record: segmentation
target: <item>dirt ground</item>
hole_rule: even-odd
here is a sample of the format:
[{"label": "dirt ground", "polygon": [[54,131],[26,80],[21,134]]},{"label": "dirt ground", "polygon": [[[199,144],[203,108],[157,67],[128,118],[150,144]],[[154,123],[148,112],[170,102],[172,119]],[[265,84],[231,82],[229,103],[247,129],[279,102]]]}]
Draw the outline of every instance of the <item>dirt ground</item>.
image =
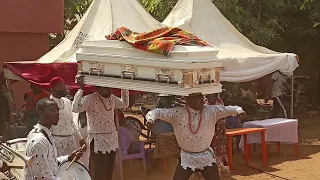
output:
[{"label": "dirt ground", "polygon": [[[293,145],[282,145],[280,154],[276,152],[276,146],[272,144],[268,146],[268,168],[262,168],[261,153],[258,146],[256,151],[252,151],[248,165],[260,169],[266,172],[258,171],[244,165],[244,158],[242,154],[235,155],[233,163],[234,168],[232,174],[223,176],[221,180],[257,180],[255,179],[264,180],[284,179],[295,180],[320,180],[320,172],[317,167],[320,163],[320,114],[315,115],[297,115],[296,118],[299,119],[299,147],[300,153],[298,157],[295,154]],[[141,160],[133,160],[125,161],[123,165],[124,169],[124,180],[168,180],[172,179],[177,160],[177,157],[171,157],[167,160],[168,172],[164,174],[162,167],[162,161],[153,158],[151,162],[148,166],[148,172],[145,176],[144,174]],[[196,174],[189,179],[193,180],[203,180],[202,176]],[[113,179],[116,180],[118,177],[116,173]],[[280,177],[276,177],[266,173],[270,173]],[[141,116],[136,115],[134,116],[142,118]]]}]

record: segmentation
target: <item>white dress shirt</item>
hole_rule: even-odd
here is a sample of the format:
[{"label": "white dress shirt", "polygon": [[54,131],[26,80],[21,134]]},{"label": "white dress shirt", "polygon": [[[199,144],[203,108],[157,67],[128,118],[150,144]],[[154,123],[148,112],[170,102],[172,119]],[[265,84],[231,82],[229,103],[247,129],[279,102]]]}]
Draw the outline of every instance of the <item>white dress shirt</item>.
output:
[{"label": "white dress shirt", "polygon": [[111,95],[108,99],[101,96],[96,92],[83,97],[83,90],[80,89],[75,95],[74,100],[72,106],[72,112],[78,113],[86,111],[87,115],[88,127],[88,136],[87,141],[90,145],[90,141],[94,140],[94,152],[97,153],[100,151],[104,154],[108,152],[115,151],[119,147],[118,142],[118,135],[115,124],[114,119],[114,109],[127,108],[129,105],[129,94],[128,90],[121,90],[121,99],[114,95]]},{"label": "white dress shirt", "polygon": [[48,180],[62,180],[55,176],[58,170],[58,164],[64,162],[68,160],[68,156],[62,156],[58,158],[57,155],[57,151],[55,145],[50,143],[50,141],[53,142],[53,139],[49,129],[37,123],[34,128],[42,129],[48,134],[49,141],[43,133],[32,130],[29,134],[27,138],[26,151],[26,156],[32,157],[32,161],[30,165],[25,166],[24,180],[33,180],[42,178]]},{"label": "white dress shirt", "polygon": [[63,97],[59,99],[60,98],[56,98],[51,95],[50,98],[54,100],[58,104],[59,110],[59,120],[57,125],[53,126],[52,126],[50,130],[54,139],[54,142],[57,149],[58,156],[68,155],[72,153],[78,147],[79,141],[83,139],[82,135],[80,133],[76,127],[73,121],[73,116],[71,102],[69,99]]},{"label": "white dress shirt", "polygon": [[[205,105],[202,112],[202,120],[198,132],[197,131],[201,117],[199,111],[189,108],[188,106],[184,107],[179,107],[167,109],[156,109],[148,112],[146,116],[147,120],[152,122],[157,119],[163,120],[172,124],[177,141],[182,150],[180,155],[181,157],[181,166],[185,169],[189,168],[193,170],[202,169],[207,166],[213,166],[211,165],[217,161],[214,158],[213,151],[210,146],[212,140],[214,135],[215,129],[215,124],[218,119],[224,118],[228,116],[235,116],[239,113],[243,112],[242,108],[237,106]],[[190,112],[190,117],[192,133],[190,128],[188,108]]]},{"label": "white dress shirt", "polygon": [[271,96],[272,98],[277,97],[283,95],[285,89],[286,89],[285,85],[286,81],[286,76],[281,74],[281,73],[277,71],[278,72],[273,73],[271,79],[275,81],[272,87],[272,91]]}]

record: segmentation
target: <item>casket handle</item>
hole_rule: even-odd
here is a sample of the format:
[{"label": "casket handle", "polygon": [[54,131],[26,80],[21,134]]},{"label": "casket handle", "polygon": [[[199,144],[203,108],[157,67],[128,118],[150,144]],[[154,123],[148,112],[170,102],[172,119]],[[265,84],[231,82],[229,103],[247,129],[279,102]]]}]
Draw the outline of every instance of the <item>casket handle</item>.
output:
[{"label": "casket handle", "polygon": [[173,69],[161,68],[156,68],[156,82],[158,82],[163,79],[164,79],[169,85],[172,79],[173,79],[174,71]]},{"label": "casket handle", "polygon": [[91,62],[93,63],[89,63],[89,75],[91,75],[91,73],[96,73],[99,77],[104,71],[105,65],[103,63],[95,62]]},{"label": "casket handle", "polygon": [[133,80],[137,73],[137,66],[129,65],[121,65],[121,78],[124,79],[124,78],[129,76],[132,80]]},{"label": "casket handle", "polygon": [[211,82],[211,77],[212,69],[202,68],[204,69],[201,69],[197,70],[197,79],[196,84],[200,84],[201,81],[201,85],[202,83],[203,85],[205,80],[209,81],[210,84]]}]

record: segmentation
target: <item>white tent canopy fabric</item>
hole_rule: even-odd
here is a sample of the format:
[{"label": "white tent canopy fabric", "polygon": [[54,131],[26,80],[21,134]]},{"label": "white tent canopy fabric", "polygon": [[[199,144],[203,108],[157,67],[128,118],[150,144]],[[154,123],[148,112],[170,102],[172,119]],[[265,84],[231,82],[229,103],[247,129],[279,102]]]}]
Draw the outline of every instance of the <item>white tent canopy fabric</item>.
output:
[{"label": "white tent canopy fabric", "polygon": [[42,63],[63,62],[76,62],[75,54],[79,47],[83,42],[85,40],[104,40],[106,35],[110,34],[116,31],[117,28],[124,26],[135,32],[143,32],[148,31],[162,27],[164,26],[152,17],[141,5],[137,0],[95,0],[88,9],[86,13],[75,27],[67,36],[61,43],[39,59],[38,62]]},{"label": "white tent canopy fabric", "polygon": [[201,39],[205,40],[219,50],[218,58],[222,59],[223,65],[221,73],[221,81],[238,82],[242,82],[254,80],[276,71],[278,70],[288,76],[292,76],[295,69],[299,66],[295,54],[289,53],[279,53],[268,49],[264,47],[258,46],[253,43],[243,35],[230,23],[210,0],[179,0],[174,8],[163,22],[164,25],[176,27],[183,29],[195,34]]},{"label": "white tent canopy fabric", "polygon": [[[137,0],[94,0],[82,18],[67,36],[54,48],[36,61],[29,61],[28,63],[32,62],[41,63],[51,63],[72,62],[76,62],[76,52],[81,44],[86,40],[102,40],[106,39],[105,36],[115,32],[117,28],[124,26],[135,32],[144,32],[163,27],[165,26],[152,17]],[[23,80],[19,76],[13,73],[8,69],[4,69],[6,78],[14,80]],[[15,62],[18,63],[27,63],[25,62]]]}]

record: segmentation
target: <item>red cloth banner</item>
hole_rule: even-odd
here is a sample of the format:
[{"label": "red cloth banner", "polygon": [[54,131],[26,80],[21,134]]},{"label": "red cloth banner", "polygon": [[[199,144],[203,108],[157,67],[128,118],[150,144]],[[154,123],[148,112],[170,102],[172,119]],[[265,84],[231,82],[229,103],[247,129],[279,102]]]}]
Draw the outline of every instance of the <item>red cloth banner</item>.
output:
[{"label": "red cloth banner", "polygon": [[[61,77],[65,82],[69,88],[71,94],[73,94],[80,88],[75,82],[75,77],[77,73],[78,64],[69,62],[65,63],[45,63],[27,62],[25,63],[5,63],[4,67],[9,69],[13,73],[17,75],[27,81],[33,84],[40,86],[42,89],[50,92],[50,80],[54,77]],[[85,86],[85,94],[91,93],[95,91],[95,87],[91,86]],[[143,94],[143,92],[134,91],[130,91],[130,95]],[[116,95],[120,95],[120,89],[113,89],[113,93]]]}]

